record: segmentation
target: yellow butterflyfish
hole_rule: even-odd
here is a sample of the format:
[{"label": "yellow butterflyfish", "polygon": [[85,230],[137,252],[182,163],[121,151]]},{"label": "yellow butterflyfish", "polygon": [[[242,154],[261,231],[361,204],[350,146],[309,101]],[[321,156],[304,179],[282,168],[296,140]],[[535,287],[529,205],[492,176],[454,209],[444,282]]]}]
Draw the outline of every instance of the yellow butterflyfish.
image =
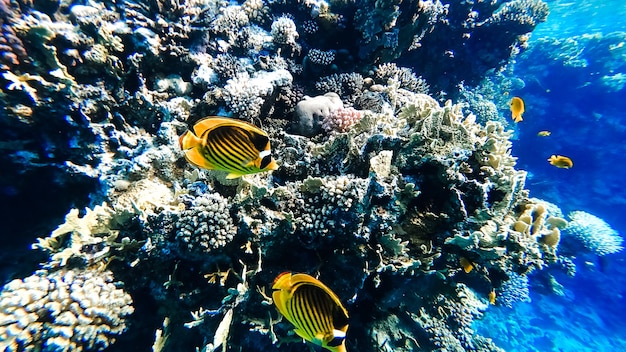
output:
[{"label": "yellow butterflyfish", "polygon": [[295,333],[307,341],[333,352],[346,352],[345,339],[348,326],[348,314],[336,294],[320,281],[307,274],[286,272],[281,274],[276,278],[272,287],[273,292],[272,296],[274,303],[281,314],[291,323],[295,326]]},{"label": "yellow butterflyfish", "polygon": [[510,108],[512,115],[512,119],[517,123],[523,120],[522,116],[525,111],[525,105],[523,100],[519,97],[515,96],[516,97],[513,97],[510,103]]},{"label": "yellow butterflyfish", "polygon": [[220,170],[228,172],[227,179],[235,178],[250,174],[271,170],[276,170],[278,166],[272,156],[269,138],[265,132],[253,125],[239,120],[222,117],[207,117],[194,124],[192,129],[184,133],[179,140],[180,146],[189,162],[198,167],[210,170]]}]

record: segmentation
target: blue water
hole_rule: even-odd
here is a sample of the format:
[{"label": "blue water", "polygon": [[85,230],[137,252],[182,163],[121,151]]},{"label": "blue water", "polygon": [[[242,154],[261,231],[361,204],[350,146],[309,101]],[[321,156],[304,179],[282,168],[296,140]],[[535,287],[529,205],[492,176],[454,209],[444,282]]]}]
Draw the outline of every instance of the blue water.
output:
[{"label": "blue water", "polygon": [[[626,114],[625,90],[616,91],[598,78],[624,72],[626,65],[625,33],[626,25],[626,4],[622,1],[560,1],[548,1],[551,11],[547,22],[539,25],[532,35],[529,50],[517,58],[512,74],[525,82],[525,87],[510,94],[524,97],[527,109],[523,122],[515,125],[516,139],[513,143],[513,154],[518,157],[518,167],[530,171],[527,185],[530,195],[558,204],[565,213],[575,210],[584,210],[604,219],[621,234],[626,233],[626,190],[623,183],[626,178]],[[500,346],[513,351],[626,351],[626,334],[622,319],[626,311],[626,255],[622,252],[603,257],[583,256],[576,258],[577,272],[574,278],[555,272],[554,277],[565,288],[560,296],[543,289],[544,275],[530,276],[530,302],[520,303],[511,308],[499,306],[490,309],[483,320],[474,324],[478,332],[493,339]],[[545,161],[552,154],[566,155],[574,161],[573,169],[557,169]],[[578,52],[568,52],[566,41],[577,42]],[[537,131],[551,130],[551,137],[538,137]],[[545,45],[559,39],[562,45]]]}]

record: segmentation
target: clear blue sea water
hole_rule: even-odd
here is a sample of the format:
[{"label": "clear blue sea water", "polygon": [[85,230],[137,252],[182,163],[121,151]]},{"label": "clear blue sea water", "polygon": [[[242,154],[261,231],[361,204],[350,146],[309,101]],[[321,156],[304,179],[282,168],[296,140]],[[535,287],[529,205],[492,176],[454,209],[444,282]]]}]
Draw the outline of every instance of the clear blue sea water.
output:
[{"label": "clear blue sea water", "polygon": [[[597,76],[610,76],[616,73],[615,68],[625,66],[626,52],[622,49],[626,20],[626,3],[622,1],[577,1],[558,0],[548,1],[551,11],[547,22],[539,25],[532,35],[529,51],[517,58],[513,73],[526,82],[524,88],[511,93],[525,98],[527,110],[524,121],[516,125],[516,139],[513,144],[513,154],[518,157],[518,167],[529,171],[527,186],[531,195],[557,204],[565,212],[583,210],[602,218],[621,234],[626,233],[626,190],[623,183],[626,178],[626,114],[626,97],[623,89],[616,91],[601,83]],[[595,256],[576,257],[577,272],[574,278],[554,272],[554,277],[564,288],[561,296],[544,290],[545,276],[530,276],[530,302],[517,304],[513,308],[491,307],[484,319],[475,324],[477,332],[492,338],[499,345],[511,351],[626,351],[626,332],[623,317],[626,312],[626,254],[622,252],[599,258]],[[549,58],[537,46],[559,39],[564,49],[564,41],[577,42],[577,52],[554,50]],[[552,154],[567,155],[574,161],[574,167],[567,170],[553,167],[545,161]],[[563,56],[578,57],[577,67],[561,65]],[[621,38],[613,45],[597,45],[613,35]],[[540,130],[550,130],[553,134],[547,138],[536,136]]]}]

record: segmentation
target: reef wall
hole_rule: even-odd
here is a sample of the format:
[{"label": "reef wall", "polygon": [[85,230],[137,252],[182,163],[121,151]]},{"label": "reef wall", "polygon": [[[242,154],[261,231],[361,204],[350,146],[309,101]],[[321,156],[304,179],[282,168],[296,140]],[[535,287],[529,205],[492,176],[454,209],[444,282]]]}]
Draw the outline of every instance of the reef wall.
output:
[{"label": "reef wall", "polygon": [[[301,350],[301,341],[270,304],[272,279],[285,270],[315,274],[338,294],[350,313],[347,350],[371,351],[462,350],[499,351],[497,345],[473,332],[471,324],[492,304],[511,304],[524,299],[524,275],[552,264],[567,267],[568,259],[557,254],[561,230],[567,224],[557,207],[527,196],[524,171],[515,169],[515,158],[510,155],[511,135],[501,123],[443,97],[456,97],[461,85],[477,81],[488,71],[501,68],[526,44],[527,34],[548,15],[544,1],[400,1],[241,1],[186,1],[46,3],[2,2],[2,126],[3,142],[1,186],[8,194],[25,195],[29,185],[15,180],[52,167],[55,177],[42,182],[65,190],[83,186],[61,225],[32,244],[48,256],[35,275],[7,283],[0,294],[1,346],[10,351],[67,348],[74,350],[105,348],[119,338],[123,351],[125,330],[151,342],[154,350],[211,350],[282,351]],[[201,117],[216,114],[253,122],[268,133],[280,169],[228,181],[219,171],[199,171],[186,163],[177,138]],[[80,287],[88,285],[98,292],[84,297]],[[92,325],[85,317],[106,317]]]}]

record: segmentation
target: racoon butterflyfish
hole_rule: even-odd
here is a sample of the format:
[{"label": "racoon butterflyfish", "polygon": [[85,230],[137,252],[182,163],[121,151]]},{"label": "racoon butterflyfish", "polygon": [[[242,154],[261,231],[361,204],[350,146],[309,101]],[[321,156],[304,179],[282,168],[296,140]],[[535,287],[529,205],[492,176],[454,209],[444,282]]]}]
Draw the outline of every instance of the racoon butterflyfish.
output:
[{"label": "racoon butterflyfish", "polygon": [[276,170],[278,166],[272,156],[269,138],[265,132],[253,125],[239,120],[222,117],[206,117],[195,123],[192,129],[184,133],[180,138],[180,146],[189,162],[201,168],[211,170],[220,170],[228,172],[227,179],[237,178],[246,175],[271,170]]},{"label": "racoon butterflyfish", "polygon": [[522,116],[525,111],[525,106],[524,102],[521,98],[516,96],[517,97],[513,97],[510,103],[510,108],[512,115],[512,119],[517,123],[523,120]]},{"label": "racoon butterflyfish", "polygon": [[305,340],[322,347],[332,352],[346,352],[345,339],[348,326],[348,313],[339,300],[338,296],[320,281],[309,275],[300,273],[293,274],[285,271],[276,278],[272,287],[273,292],[272,296],[274,303],[282,315],[295,326],[295,333]]}]

